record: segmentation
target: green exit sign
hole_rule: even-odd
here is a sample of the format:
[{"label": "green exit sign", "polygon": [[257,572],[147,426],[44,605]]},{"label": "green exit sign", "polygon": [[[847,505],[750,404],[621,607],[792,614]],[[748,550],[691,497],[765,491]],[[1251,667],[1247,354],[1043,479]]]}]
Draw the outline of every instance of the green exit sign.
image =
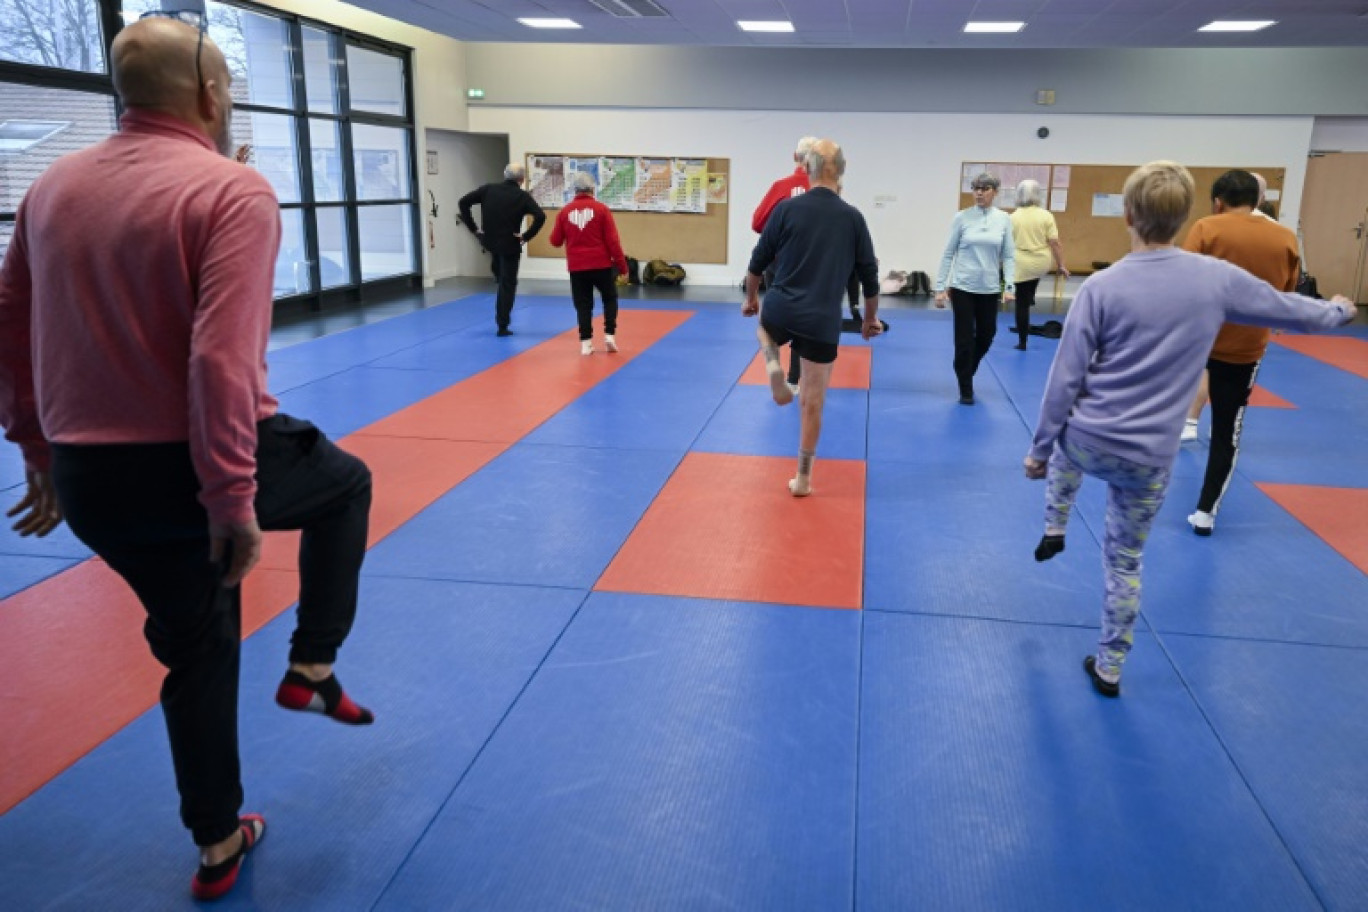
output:
[{"label": "green exit sign", "polygon": [[482,99],[485,97],[485,93],[483,89],[471,88],[467,90],[467,95],[468,99]]}]

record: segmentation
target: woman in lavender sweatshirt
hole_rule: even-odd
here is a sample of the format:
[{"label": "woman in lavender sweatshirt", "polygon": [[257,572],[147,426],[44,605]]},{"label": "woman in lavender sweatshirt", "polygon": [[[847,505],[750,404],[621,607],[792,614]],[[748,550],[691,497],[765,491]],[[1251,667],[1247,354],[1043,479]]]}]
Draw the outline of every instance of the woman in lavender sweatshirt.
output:
[{"label": "woman in lavender sweatshirt", "polygon": [[1105,596],[1099,650],[1084,660],[1085,669],[1099,693],[1118,697],[1121,667],[1131,647],[1139,607],[1141,561],[1145,539],[1165,496],[1187,409],[1218,330],[1225,321],[1308,331],[1338,327],[1354,318],[1354,304],[1339,296],[1327,303],[1280,291],[1227,262],[1177,249],[1171,243],[1188,216],[1194,194],[1193,178],[1180,164],[1160,161],[1138,168],[1124,185],[1125,216],[1132,241],[1132,253],[1084,283],[1069,311],[1044,394],[1037,430],[1024,463],[1027,478],[1047,478],[1045,533],[1034,554],[1041,562],[1064,550],[1065,526],[1085,473],[1109,484],[1104,542]]}]

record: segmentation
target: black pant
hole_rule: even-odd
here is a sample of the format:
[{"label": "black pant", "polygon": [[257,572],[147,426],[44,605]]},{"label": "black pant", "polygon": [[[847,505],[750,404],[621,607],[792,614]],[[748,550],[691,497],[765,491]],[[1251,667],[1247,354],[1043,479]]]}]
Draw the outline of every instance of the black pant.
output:
[{"label": "black pant", "polygon": [[[53,477],[64,514],[74,533],[128,583],[148,613],[144,632],[154,655],[168,670],[161,689],[161,703],[168,731],[184,823],[200,846],[217,843],[235,833],[243,797],[237,741],[237,710],[241,628],[240,586],[225,590],[220,584],[224,567],[210,563],[207,515],[197,498],[200,488],[186,443],[54,446]],[[356,609],[359,571],[365,551],[372,480],[364,463],[334,446],[310,423],[279,414],[258,424],[256,514],[264,530],[303,530],[299,558],[300,598],[290,660],[307,663],[330,663],[351,628]]]},{"label": "black pant", "polygon": [[594,301],[594,289],[598,290],[603,306],[605,335],[615,335],[618,310],[618,296],[616,282],[617,269],[611,266],[599,269],[575,271],[570,273],[571,294],[577,317],[581,341],[592,339],[592,320]]},{"label": "black pant", "polygon": [[491,268],[493,276],[498,284],[496,299],[496,323],[499,330],[508,330],[516,293],[518,273],[520,265],[521,251],[503,254],[491,252]]},{"label": "black pant", "polygon": [[1211,415],[1211,433],[1208,460],[1197,510],[1215,514],[1233,473],[1237,457],[1244,416],[1260,363],[1238,364],[1209,359],[1207,364]]},{"label": "black pant", "polygon": [[971,293],[952,287],[949,294],[953,312],[955,354],[953,364],[961,395],[971,395],[973,390],[973,378],[982,359],[989,350],[996,332],[999,295]]},{"label": "black pant", "polygon": [[1022,346],[1026,345],[1030,327],[1030,309],[1035,305],[1035,298],[1040,278],[1027,281],[1020,281],[1015,284],[1015,330]]}]

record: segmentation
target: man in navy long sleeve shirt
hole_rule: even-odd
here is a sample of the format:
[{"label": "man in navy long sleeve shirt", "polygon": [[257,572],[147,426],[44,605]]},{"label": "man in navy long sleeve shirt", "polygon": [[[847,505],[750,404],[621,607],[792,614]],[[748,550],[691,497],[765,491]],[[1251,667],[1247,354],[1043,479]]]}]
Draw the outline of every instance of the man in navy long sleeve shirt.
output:
[{"label": "man in navy long sleeve shirt", "polygon": [[[504,337],[511,334],[509,327],[515,296],[522,249],[541,229],[546,219],[544,211],[522,187],[526,174],[524,165],[512,163],[505,168],[503,182],[487,184],[463,196],[459,202],[460,219],[491,255],[491,270],[498,284],[496,303],[497,334]],[[474,205],[480,205],[482,226],[477,227],[471,212]],[[532,224],[527,231],[522,230],[526,216],[531,216]]]},{"label": "man in navy long sleeve shirt", "polygon": [[[792,342],[794,355],[802,359],[800,393],[802,410],[798,470],[788,487],[795,497],[811,494],[811,473],[821,426],[825,395],[838,350],[845,288],[852,271],[858,272],[867,303],[861,334],[866,340],[879,333],[877,262],[868,228],[861,213],[840,198],[837,191],[846,165],[839,145],[826,138],[814,144],[805,162],[812,186],[806,194],[782,202],[771,215],[752,254],[747,277],[747,297],[741,312],[746,316],[762,315],[757,332],[775,402],[783,406],[794,400],[779,359],[778,347]],[[773,262],[774,282],[767,290],[762,314],[758,291],[761,274]]]}]

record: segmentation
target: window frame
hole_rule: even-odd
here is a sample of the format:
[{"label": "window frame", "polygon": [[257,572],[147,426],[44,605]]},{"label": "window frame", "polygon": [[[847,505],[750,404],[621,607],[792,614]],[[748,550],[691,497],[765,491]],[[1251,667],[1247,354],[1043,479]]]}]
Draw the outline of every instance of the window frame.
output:
[{"label": "window frame", "polygon": [[[412,48],[306,16],[244,0],[216,0],[222,4],[280,20],[285,23],[293,84],[292,104],[289,108],[251,103],[235,103],[234,110],[291,116],[299,187],[299,201],[280,204],[280,210],[300,209],[304,228],[305,254],[309,261],[310,291],[276,297],[274,303],[305,302],[311,310],[318,310],[329,300],[358,300],[371,288],[420,287],[422,270],[422,222],[417,200],[421,196]],[[353,123],[405,129],[408,139],[408,197],[380,200],[358,200],[354,168]],[[97,0],[105,65],[104,73],[92,73],[0,60],[0,81],[113,96],[116,120],[122,112],[109,72],[113,40],[124,26],[122,0]],[[406,273],[368,281],[362,280],[359,213],[362,206],[407,204],[412,260]],[[401,116],[351,110],[347,47],[352,46],[398,58],[401,62],[405,114]],[[338,67],[334,74],[338,112],[310,111],[307,91],[303,31],[306,27],[329,35],[329,54],[338,53]],[[334,122],[340,137],[338,152],[342,161],[342,200],[319,201],[315,198],[310,119]],[[323,288],[317,213],[322,208],[342,208],[347,232],[348,284]],[[0,211],[0,223],[13,223],[17,213]],[[204,7],[203,0],[188,0],[187,5]]]}]

